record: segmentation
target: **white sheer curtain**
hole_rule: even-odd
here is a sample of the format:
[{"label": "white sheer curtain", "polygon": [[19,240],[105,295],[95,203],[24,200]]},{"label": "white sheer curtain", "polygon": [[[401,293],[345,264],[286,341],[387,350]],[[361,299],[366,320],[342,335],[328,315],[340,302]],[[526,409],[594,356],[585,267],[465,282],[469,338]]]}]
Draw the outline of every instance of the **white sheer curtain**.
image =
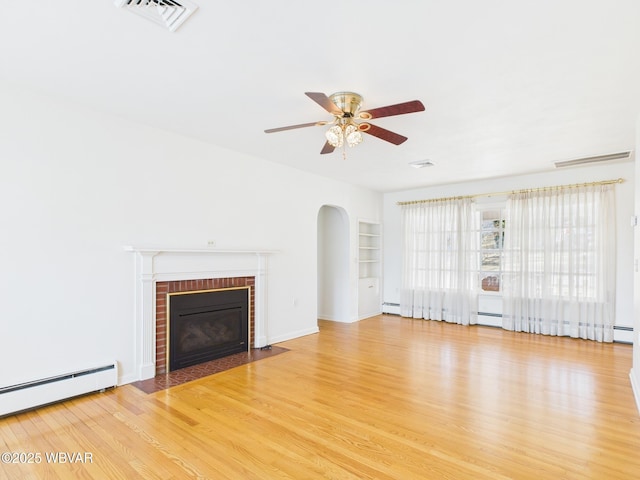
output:
[{"label": "white sheer curtain", "polygon": [[504,255],[503,292],[503,328],[516,331],[581,338],[607,342],[612,342],[615,310],[615,267],[616,263],[615,216],[614,185],[592,185],[586,186],[512,194],[507,203]]},{"label": "white sheer curtain", "polygon": [[476,217],[473,213],[471,199],[466,198],[402,205],[403,262],[403,274],[400,303],[401,316],[437,320],[467,325],[476,323],[477,313],[475,286],[477,274],[477,231],[473,223]]}]

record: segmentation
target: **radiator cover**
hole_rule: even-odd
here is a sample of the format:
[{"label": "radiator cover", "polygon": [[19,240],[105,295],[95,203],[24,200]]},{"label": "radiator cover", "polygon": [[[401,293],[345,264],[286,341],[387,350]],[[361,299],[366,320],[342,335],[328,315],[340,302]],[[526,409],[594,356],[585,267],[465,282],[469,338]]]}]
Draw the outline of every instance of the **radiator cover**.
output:
[{"label": "radiator cover", "polygon": [[118,374],[117,362],[85,369],[15,385],[0,388],[0,417],[67,399],[77,396],[106,389],[117,385]]}]

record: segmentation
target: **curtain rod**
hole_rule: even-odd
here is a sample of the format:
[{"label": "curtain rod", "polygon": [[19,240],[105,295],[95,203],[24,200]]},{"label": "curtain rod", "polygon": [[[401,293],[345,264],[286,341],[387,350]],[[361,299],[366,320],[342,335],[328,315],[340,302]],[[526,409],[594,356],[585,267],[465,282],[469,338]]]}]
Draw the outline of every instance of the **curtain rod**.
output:
[{"label": "curtain rod", "polygon": [[524,189],[480,194],[461,196],[447,197],[431,199],[397,202],[399,206],[432,202],[457,200],[461,199],[507,195],[511,194],[536,192],[548,190],[564,189],[600,185],[618,184],[626,181],[622,178],[617,179],[573,184],[528,189]]}]

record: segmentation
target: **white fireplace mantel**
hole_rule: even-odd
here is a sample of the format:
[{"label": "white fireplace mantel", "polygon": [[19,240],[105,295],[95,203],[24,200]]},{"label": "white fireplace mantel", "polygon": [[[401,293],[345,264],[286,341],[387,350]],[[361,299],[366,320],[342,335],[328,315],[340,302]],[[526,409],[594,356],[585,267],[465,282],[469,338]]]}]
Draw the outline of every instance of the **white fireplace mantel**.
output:
[{"label": "white fireplace mantel", "polygon": [[267,256],[278,252],[265,250],[227,250],[207,248],[189,248],[138,246],[124,246],[125,250],[136,254],[136,290],[135,295],[136,311],[136,367],[139,380],[153,378],[156,372],[155,363],[156,281],[171,281],[251,276],[255,277],[255,348],[268,345],[267,297],[266,293],[267,281]]}]

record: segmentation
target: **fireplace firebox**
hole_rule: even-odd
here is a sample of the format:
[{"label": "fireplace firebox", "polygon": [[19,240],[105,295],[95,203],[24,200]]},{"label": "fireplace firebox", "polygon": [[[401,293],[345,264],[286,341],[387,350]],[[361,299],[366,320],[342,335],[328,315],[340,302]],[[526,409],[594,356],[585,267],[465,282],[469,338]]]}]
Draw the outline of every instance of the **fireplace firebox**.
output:
[{"label": "fireplace firebox", "polygon": [[167,324],[168,328],[168,370],[172,371],[229,355],[249,350],[250,286],[208,290],[171,293],[167,294],[168,314]]}]

